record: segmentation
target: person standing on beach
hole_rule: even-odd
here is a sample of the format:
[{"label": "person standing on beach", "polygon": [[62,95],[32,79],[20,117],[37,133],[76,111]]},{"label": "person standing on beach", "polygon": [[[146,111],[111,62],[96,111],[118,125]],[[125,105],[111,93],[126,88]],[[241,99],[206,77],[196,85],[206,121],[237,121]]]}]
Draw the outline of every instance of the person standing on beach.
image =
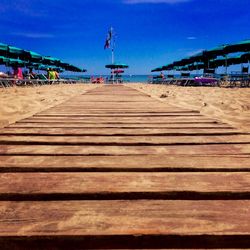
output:
[{"label": "person standing on beach", "polygon": [[48,79],[51,80],[55,80],[56,78],[55,70],[54,72],[50,67],[47,72],[48,76]]},{"label": "person standing on beach", "polygon": [[16,79],[23,79],[23,75],[22,70],[20,67],[13,67],[13,77]]}]

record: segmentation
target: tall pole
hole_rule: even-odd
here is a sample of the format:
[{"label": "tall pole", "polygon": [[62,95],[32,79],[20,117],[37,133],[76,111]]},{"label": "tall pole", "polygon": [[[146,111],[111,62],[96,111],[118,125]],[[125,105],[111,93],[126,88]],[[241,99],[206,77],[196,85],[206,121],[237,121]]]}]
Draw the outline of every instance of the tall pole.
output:
[{"label": "tall pole", "polygon": [[[111,59],[113,65],[115,61],[114,50],[115,47],[114,40],[113,27],[112,26],[110,30],[111,34]],[[114,84],[115,78],[114,71],[112,68],[112,81]]]}]

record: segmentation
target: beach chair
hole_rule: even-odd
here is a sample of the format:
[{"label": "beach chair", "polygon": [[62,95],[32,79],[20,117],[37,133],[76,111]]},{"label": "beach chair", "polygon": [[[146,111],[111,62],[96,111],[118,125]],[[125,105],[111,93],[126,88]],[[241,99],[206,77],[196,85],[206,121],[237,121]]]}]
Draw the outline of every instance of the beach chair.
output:
[{"label": "beach chair", "polygon": [[229,78],[229,86],[232,87],[240,86],[241,87],[249,87],[249,67],[245,67],[243,66],[241,70],[242,71],[232,71]]}]

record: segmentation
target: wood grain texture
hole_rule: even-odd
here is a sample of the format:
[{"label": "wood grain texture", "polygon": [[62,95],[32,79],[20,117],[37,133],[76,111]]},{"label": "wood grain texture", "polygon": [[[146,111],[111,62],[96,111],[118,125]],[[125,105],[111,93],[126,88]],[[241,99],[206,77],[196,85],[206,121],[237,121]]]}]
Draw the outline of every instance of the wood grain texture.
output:
[{"label": "wood grain texture", "polygon": [[237,199],[250,198],[250,172],[232,173],[225,173],[220,173],[10,173],[0,174],[0,199],[14,199],[18,200],[27,199],[77,199],[144,199],[212,199]]},{"label": "wood grain texture", "polygon": [[250,248],[250,134],[242,132],[216,119],[205,117],[197,111],[169,105],[126,86],[118,85],[109,85],[93,89],[61,104],[43,111],[0,130],[0,249],[133,249],[217,249],[230,248],[243,249]]},{"label": "wood grain texture", "polygon": [[110,137],[104,136],[52,136],[42,136],[4,135],[0,135],[0,144],[16,144],[14,143],[23,144],[27,143],[32,144],[38,144],[38,143],[46,145],[47,144],[53,145],[60,144],[66,145],[70,144],[81,145],[79,144],[86,145],[142,145],[140,146],[147,145],[164,145],[189,144],[187,145],[194,144],[243,144],[250,143],[250,134],[244,135],[228,135],[220,136],[216,135],[204,136],[114,136]]},{"label": "wood grain texture", "polygon": [[245,235],[249,236],[250,225],[249,223],[250,201],[164,201],[160,200],[156,201],[128,201],[60,201],[52,202],[0,202],[1,219],[0,228],[0,236],[50,236],[62,235],[60,236],[73,235],[77,236],[91,235],[95,236],[102,235],[236,235]]}]

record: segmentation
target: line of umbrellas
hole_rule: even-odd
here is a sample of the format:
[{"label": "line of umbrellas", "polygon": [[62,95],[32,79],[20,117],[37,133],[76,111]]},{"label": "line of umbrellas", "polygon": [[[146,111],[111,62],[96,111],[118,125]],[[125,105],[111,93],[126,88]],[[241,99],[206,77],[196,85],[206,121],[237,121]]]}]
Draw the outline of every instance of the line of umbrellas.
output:
[{"label": "line of umbrellas", "polygon": [[86,70],[75,66],[68,63],[62,62],[60,59],[48,56],[43,56],[40,54],[33,51],[26,50],[16,47],[1,43],[0,44],[0,65],[10,66],[13,67],[24,67],[31,68],[37,70],[46,70],[49,68],[56,70],[60,72],[66,71],[77,72],[86,72]]},{"label": "line of umbrellas", "polygon": [[[192,56],[184,58],[183,59],[164,66],[153,69],[151,72],[157,72],[165,70],[191,71],[196,70],[206,69],[213,68],[217,68],[221,66],[225,66],[226,68],[231,65],[233,65],[245,63],[249,63],[250,59],[250,40],[246,40],[233,44],[228,44],[219,46],[209,50],[205,50]],[[232,53],[241,53],[240,55],[234,56],[228,56]],[[221,56],[222,58],[218,58]]]}]

